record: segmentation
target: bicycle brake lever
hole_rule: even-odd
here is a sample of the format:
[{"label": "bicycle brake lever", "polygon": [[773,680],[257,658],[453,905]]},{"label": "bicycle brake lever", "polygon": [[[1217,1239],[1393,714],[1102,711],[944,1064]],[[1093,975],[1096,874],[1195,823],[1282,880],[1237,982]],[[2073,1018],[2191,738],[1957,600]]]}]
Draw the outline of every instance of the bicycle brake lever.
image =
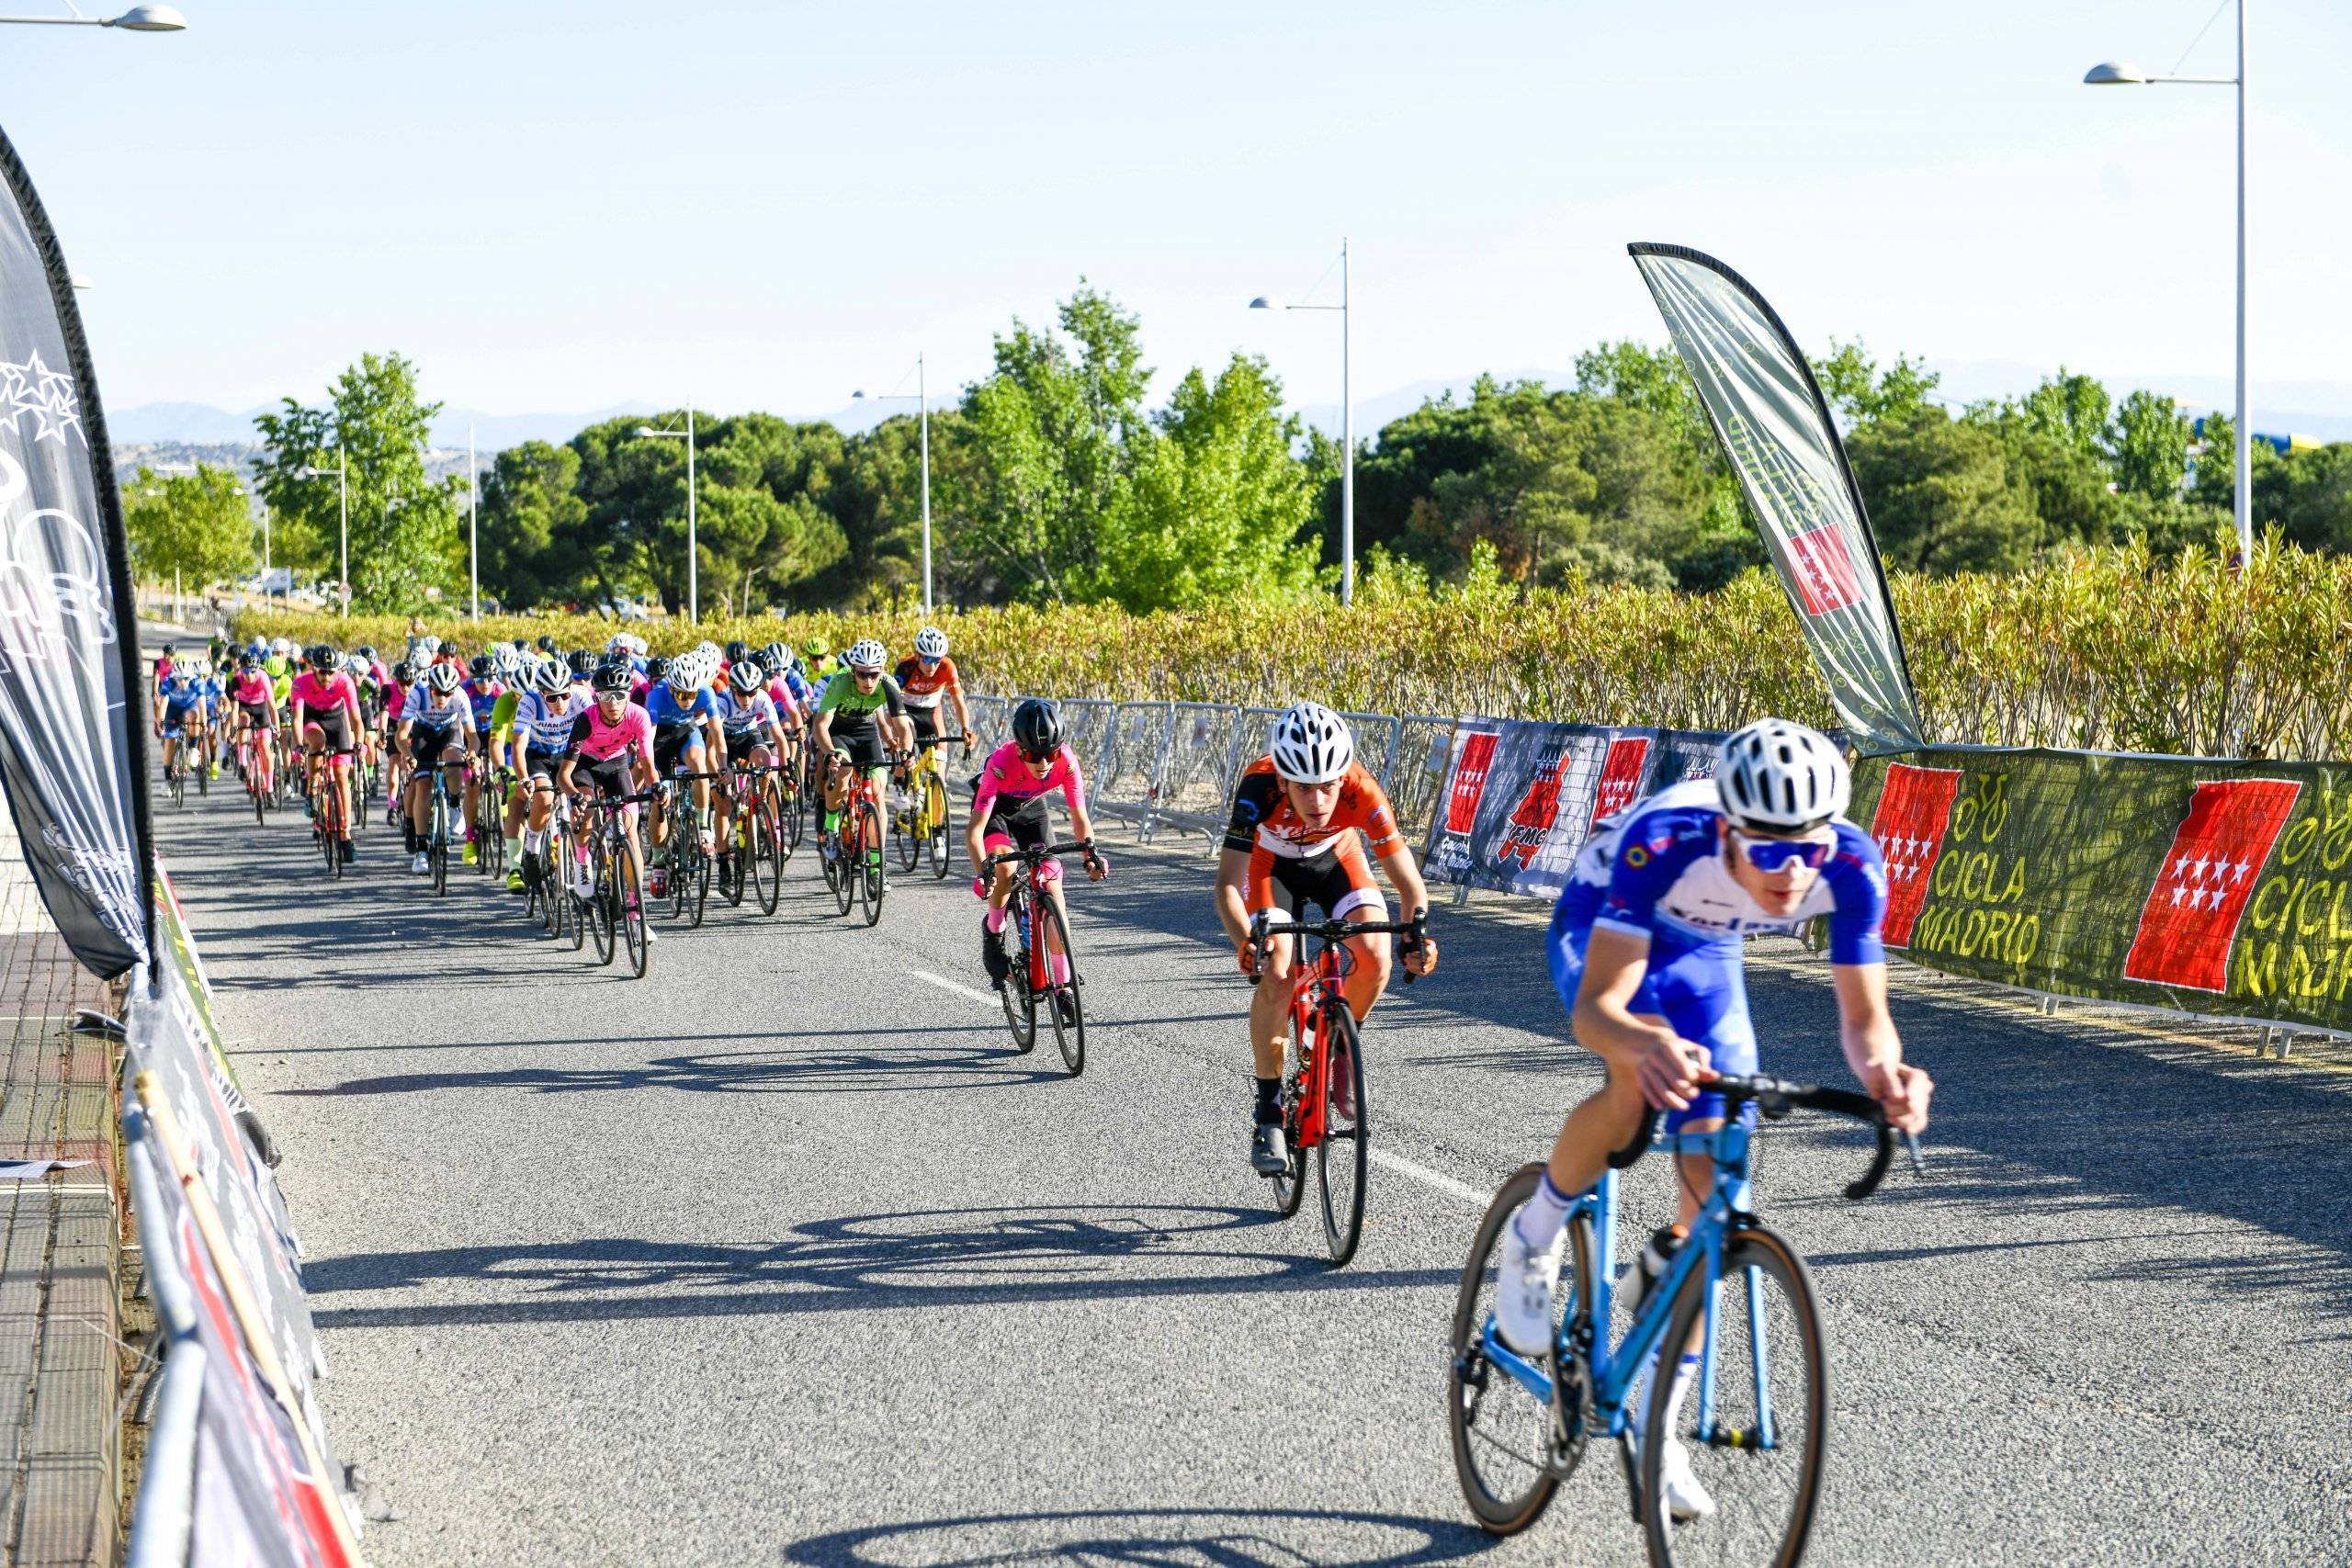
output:
[{"label": "bicycle brake lever", "polygon": [[1916,1134],[1906,1132],[1902,1134],[1910,1164],[1916,1177],[1925,1179],[1926,1171],[1920,1145]]}]

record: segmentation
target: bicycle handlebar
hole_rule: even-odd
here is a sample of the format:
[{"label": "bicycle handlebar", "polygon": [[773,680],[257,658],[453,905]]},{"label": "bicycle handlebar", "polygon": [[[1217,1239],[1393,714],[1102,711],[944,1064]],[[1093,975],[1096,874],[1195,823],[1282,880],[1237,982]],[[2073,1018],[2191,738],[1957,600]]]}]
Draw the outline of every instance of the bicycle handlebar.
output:
[{"label": "bicycle handlebar", "polygon": [[1052,843],[1027,850],[1015,848],[989,856],[982,863],[984,869],[992,868],[1000,863],[1038,862],[1069,852],[1082,852],[1090,858],[1095,857],[1095,843],[1091,840]]},{"label": "bicycle handlebar", "polygon": [[[1427,911],[1408,921],[1358,922],[1343,919],[1328,919],[1317,924],[1285,920],[1277,927],[1270,919],[1271,911],[1261,910],[1251,917],[1250,940],[1256,953],[1257,968],[1262,973],[1268,961],[1268,946],[1275,931],[1317,937],[1328,942],[1336,942],[1361,935],[1395,933],[1408,938],[1402,946],[1408,953],[1419,948],[1427,936]],[[1403,983],[1409,987],[1418,978],[1412,968],[1403,967]],[[1257,975],[1250,976],[1251,985],[1257,984]]]},{"label": "bicycle handlebar", "polygon": [[592,808],[617,809],[628,805],[646,803],[656,799],[659,790],[639,792],[616,796],[582,797],[582,807]]},{"label": "bicycle handlebar", "polygon": [[[1878,1189],[1891,1167],[1898,1136],[1876,1100],[1859,1091],[1798,1083],[1769,1077],[1722,1075],[1702,1080],[1702,1091],[1722,1095],[1727,1108],[1753,1101],[1765,1119],[1779,1121],[1799,1107],[1843,1115],[1872,1126],[1876,1144],[1871,1163],[1863,1176],[1844,1187],[1844,1197],[1857,1201],[1869,1198]],[[1609,1156],[1609,1167],[1621,1169],[1631,1165],[1648,1148],[1661,1113],[1657,1107],[1647,1107],[1634,1139]],[[1899,1134],[1916,1175],[1925,1177],[1924,1159],[1916,1135],[1905,1131]]]}]

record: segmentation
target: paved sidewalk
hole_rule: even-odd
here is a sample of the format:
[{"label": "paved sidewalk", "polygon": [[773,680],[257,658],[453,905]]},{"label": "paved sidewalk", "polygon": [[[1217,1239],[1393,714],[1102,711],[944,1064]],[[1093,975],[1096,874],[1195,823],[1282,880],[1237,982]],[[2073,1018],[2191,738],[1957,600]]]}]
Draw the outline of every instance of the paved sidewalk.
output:
[{"label": "paved sidewalk", "polygon": [[22,858],[14,828],[0,811],[0,1160],[85,1160],[90,1164],[34,1179],[0,1180],[0,1429],[9,1456],[0,1512],[0,1561],[23,1568],[112,1562],[116,1554],[119,1479],[119,1429],[115,1410],[123,1368],[118,1311],[121,1224],[114,1137],[116,1045],[107,1038],[68,1032],[76,1009],[111,1010],[108,987],[82,968],[50,922]]}]

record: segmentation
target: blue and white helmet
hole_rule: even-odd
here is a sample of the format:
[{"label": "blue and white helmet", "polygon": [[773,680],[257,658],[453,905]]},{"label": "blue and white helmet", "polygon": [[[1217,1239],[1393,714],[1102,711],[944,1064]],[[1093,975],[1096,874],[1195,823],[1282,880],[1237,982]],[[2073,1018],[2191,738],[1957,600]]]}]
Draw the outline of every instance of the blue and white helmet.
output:
[{"label": "blue and white helmet", "polygon": [[913,644],[915,654],[923,659],[944,659],[949,651],[949,640],[944,632],[934,626],[926,626],[917,632]]},{"label": "blue and white helmet", "polygon": [[1850,800],[1850,773],[1846,761],[1828,738],[1809,728],[1768,716],[1727,736],[1721,748],[1715,777],[1724,813],[1734,824],[1778,832],[1799,832],[1813,829],[1845,811]]}]

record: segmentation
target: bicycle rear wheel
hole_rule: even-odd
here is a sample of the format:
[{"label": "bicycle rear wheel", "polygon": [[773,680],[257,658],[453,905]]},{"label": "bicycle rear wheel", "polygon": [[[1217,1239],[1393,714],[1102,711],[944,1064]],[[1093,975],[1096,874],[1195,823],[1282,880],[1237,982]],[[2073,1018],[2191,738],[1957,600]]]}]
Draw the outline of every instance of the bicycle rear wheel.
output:
[{"label": "bicycle rear wheel", "polygon": [[1317,1147],[1317,1166],[1325,1230],[1333,1267],[1342,1266],[1351,1259],[1360,1239],[1368,1173],[1368,1138],[1364,1070],[1359,1032],[1351,1010],[1343,1002],[1326,1006],[1321,1025],[1327,1059],[1322,1140]]},{"label": "bicycle rear wheel", "polygon": [[1027,893],[1018,886],[1006,910],[1007,929],[1016,933],[1016,950],[1009,955],[1009,973],[999,989],[1001,1002],[1018,1052],[1024,1054],[1035,1048],[1036,1034],[1035,1000],[1030,990],[1031,960],[1028,943],[1018,941],[1018,932],[1025,926],[1029,906]]},{"label": "bicycle rear wheel", "polygon": [[1302,1145],[1300,1107],[1308,1076],[1305,1055],[1306,1043],[1302,1041],[1297,1043],[1298,1065],[1288,1073],[1283,1090],[1283,1123],[1289,1163],[1284,1171],[1272,1179],[1277,1212],[1285,1219],[1296,1215],[1305,1196],[1307,1151]]},{"label": "bicycle rear wheel", "polygon": [[782,857],[788,857],[803,841],[804,828],[803,794],[797,783],[779,784],[776,800],[776,817],[783,829],[782,842]]},{"label": "bicycle rear wheel", "polygon": [[858,870],[862,884],[861,891],[865,906],[865,923],[870,927],[878,923],[886,886],[883,843],[883,824],[878,807],[870,799],[861,799],[858,808],[864,819],[865,845]]},{"label": "bicycle rear wheel", "polygon": [[1051,975],[1051,954],[1058,948],[1063,956],[1068,980],[1050,980],[1046,1006],[1062,1057],[1072,1077],[1082,1073],[1085,1058],[1085,1034],[1076,964],[1066,923],[1052,898],[1041,898],[1035,903],[1036,925],[1032,936],[1040,952],[1047,954],[1047,974]]},{"label": "bicycle rear wheel", "polygon": [[428,863],[433,891],[437,896],[446,896],[447,886],[450,821],[446,801],[438,801],[432,817]]},{"label": "bicycle rear wheel", "polygon": [[320,842],[323,852],[329,878],[333,880],[340,880],[343,869],[339,850],[339,836],[333,805],[332,786],[330,783],[327,807],[322,811],[320,820]]},{"label": "bicycle rear wheel", "polygon": [[[1815,1513],[1828,1418],[1826,1357],[1812,1283],[1802,1258],[1776,1234],[1755,1227],[1725,1243],[1722,1283],[1714,1294],[1712,1392],[1695,1374],[1678,1411],[1671,1406],[1677,1349],[1701,1334],[1711,1293],[1703,1269],[1693,1269],[1678,1292],[1653,1379],[1642,1443],[1643,1522],[1651,1562],[1660,1568],[1739,1564],[1743,1568],[1791,1568],[1803,1559]],[[1676,1442],[1687,1452],[1691,1472],[1713,1502],[1705,1517],[1679,1522],[1662,1504],[1662,1467]]]},{"label": "bicycle rear wheel", "polygon": [[616,880],[622,859],[608,840],[598,839],[593,852],[594,865],[593,891],[580,911],[587,925],[600,966],[611,964],[616,949]]},{"label": "bicycle rear wheel", "polygon": [[[1536,1191],[1544,1167],[1529,1163],[1508,1179],[1491,1201],[1476,1232],[1458,1289],[1451,1332],[1446,1415],[1456,1476],[1465,1502],[1483,1529],[1498,1535],[1515,1534],[1535,1522],[1583,1454],[1583,1441],[1562,1442],[1557,1412],[1565,1407],[1581,1422],[1581,1381],[1571,1368],[1573,1396],[1544,1401],[1492,1359],[1486,1347],[1486,1328],[1493,1318],[1504,1229]],[[1581,1275],[1575,1271],[1591,1253],[1589,1246],[1570,1253],[1577,1265],[1563,1267],[1562,1289],[1555,1302],[1577,1303]],[[1547,1373],[1557,1378],[1556,1355],[1537,1359]],[[1580,1214],[1571,1224],[1589,1226]]]},{"label": "bicycle rear wheel", "polygon": [[854,846],[853,841],[856,835],[851,825],[856,818],[846,809],[840,824],[830,837],[832,854],[826,863],[826,878],[836,901],[838,912],[846,917],[857,894],[857,871],[852,857],[863,854],[862,849]]},{"label": "bicycle rear wheel", "polygon": [[923,836],[922,796],[919,789],[910,793],[911,798],[904,813],[892,813],[892,826],[901,869],[910,873],[914,870],[923,852]]},{"label": "bicycle rear wheel", "polygon": [[703,923],[713,872],[714,857],[703,852],[697,840],[689,840],[684,846],[685,862],[681,873],[689,928],[697,928]]}]

